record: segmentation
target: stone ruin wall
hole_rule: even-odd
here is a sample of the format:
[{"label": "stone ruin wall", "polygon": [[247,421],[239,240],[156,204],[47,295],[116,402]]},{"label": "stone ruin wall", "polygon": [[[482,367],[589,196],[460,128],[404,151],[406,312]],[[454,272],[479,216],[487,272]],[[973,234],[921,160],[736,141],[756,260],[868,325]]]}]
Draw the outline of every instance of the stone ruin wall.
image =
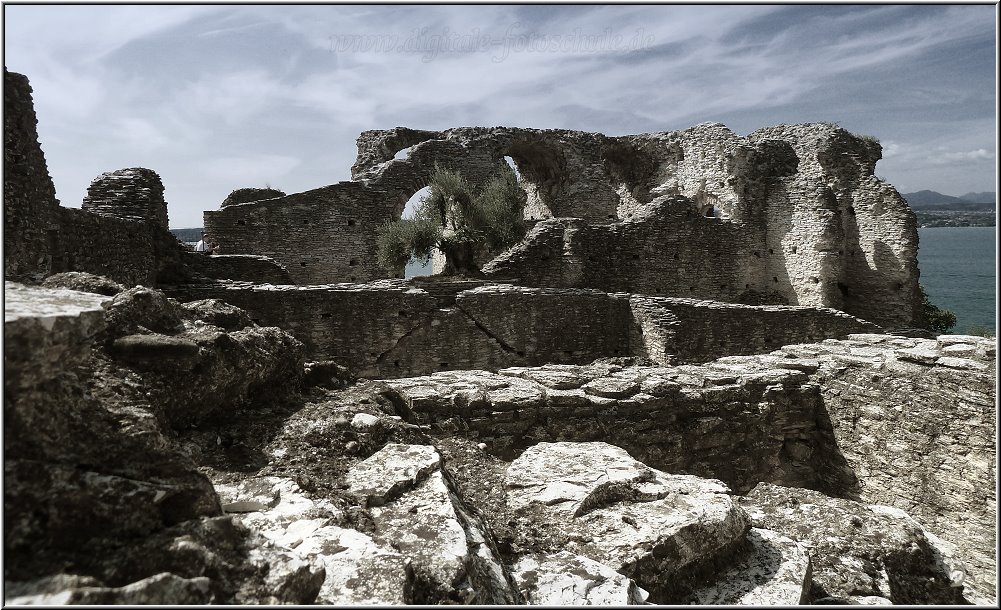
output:
[{"label": "stone ruin wall", "polygon": [[826,367],[813,379],[819,386],[838,448],[860,480],[859,499],[866,503],[892,506],[905,510],[928,529],[963,548],[975,570],[974,584],[984,591],[996,591],[997,503],[996,339],[954,335],[931,340],[911,340],[894,337],[870,338],[843,346],[831,341],[820,345],[787,347],[782,349],[808,359],[833,354],[835,366]]},{"label": "stone ruin wall", "polygon": [[50,246],[58,227],[56,212],[58,205],[53,184],[48,173],[44,155],[38,142],[37,123],[31,96],[31,88],[26,77],[4,69],[4,251],[5,277],[23,277],[45,272],[49,265]]},{"label": "stone ruin wall", "polygon": [[[4,71],[5,160],[4,216],[5,277],[30,280],[54,273],[73,270],[96,273],[127,284],[151,284],[155,279],[165,247],[157,227],[166,233],[166,206],[162,197],[163,187],[154,171],[142,169],[129,169],[102,175],[93,184],[82,209],[64,208],[59,205],[37,134],[37,119],[33,109],[30,84],[25,76]],[[127,213],[118,214],[120,208]]]},{"label": "stone ruin wall", "polygon": [[475,185],[483,185],[510,157],[516,164],[528,197],[525,220],[537,226],[527,239],[485,267],[489,276],[535,286],[576,287],[750,303],[779,303],[837,308],[889,327],[909,326],[917,304],[916,225],[913,214],[896,191],[872,175],[881,153],[878,144],[855,136],[834,125],[820,123],[766,128],[741,138],[721,124],[704,124],[683,131],[615,137],[575,131],[508,128],[457,128],[439,132],[401,128],[362,132],[351,181],[295,195],[205,213],[206,227],[232,252],[269,255],[284,265],[299,284],[365,281],[389,276],[375,264],[375,229],[384,222],[399,217],[408,198],[426,185],[435,164],[460,171]]},{"label": "stone ruin wall", "polygon": [[[754,303],[765,302],[834,307],[886,326],[910,326],[917,300],[917,233],[913,214],[896,191],[871,174],[880,154],[878,147],[829,124],[778,126],[740,138],[719,124],[707,124],[681,132],[617,137],[619,163],[631,162],[630,170],[615,170],[635,186],[624,190],[617,223],[602,225],[563,219],[540,223],[524,241],[490,263],[484,270],[493,278],[516,278],[529,285],[573,286]],[[711,208],[716,217],[703,216]]]},{"label": "stone ruin wall", "polygon": [[151,286],[155,284],[159,262],[155,237],[144,223],[107,216],[101,216],[79,209],[59,207],[56,212],[59,230],[51,251],[49,273],[57,273],[69,271],[83,271],[104,276],[122,284]]},{"label": "stone ruin wall", "polygon": [[163,186],[160,178],[154,171],[143,168],[130,168],[103,173],[90,184],[81,209],[96,215],[134,221],[143,223],[150,232],[168,230],[169,224]]},{"label": "stone ruin wall", "polygon": [[295,284],[287,270],[268,256],[219,254],[207,255],[191,251],[185,253],[183,260],[186,267],[207,278],[218,280],[249,281],[257,283],[283,284]]},{"label": "stone ruin wall", "polygon": [[945,336],[930,340],[883,335],[859,334],[810,344],[789,344],[769,354],[725,357],[696,366],[644,367],[551,365],[538,368],[513,367],[493,373],[481,371],[439,372],[429,376],[387,381],[396,394],[394,401],[412,422],[430,426],[434,434],[462,434],[510,460],[537,443],[604,441],[621,447],[641,461],[668,472],[718,478],[742,495],[761,482],[821,491],[827,495],[903,509],[931,531],[962,548],[976,587],[986,592],[994,591],[996,570],[996,412],[996,345],[992,340],[969,336]]},{"label": "stone ruin wall", "polygon": [[200,260],[185,256],[183,248],[168,231],[168,215],[161,179],[154,171],[142,168],[130,168],[104,173],[93,181],[80,209],[59,206],[38,138],[36,118],[27,77],[4,70],[5,167],[4,178],[4,261],[6,278],[35,281],[47,275],[68,271],[82,271],[104,276],[127,285],[189,282],[193,272],[204,277],[293,283],[288,273],[272,260],[257,256],[241,260],[237,257],[204,257]]},{"label": "stone ruin wall", "polygon": [[172,288],[167,293],[182,301],[217,298],[247,310],[259,324],[283,327],[306,345],[309,356],[317,360],[335,360],[358,375],[373,378],[394,378],[427,374],[441,370],[472,369],[496,370],[507,366],[536,366],[548,363],[582,364],[606,357],[643,357],[660,364],[704,361],[725,355],[760,353],[784,344],[875,331],[876,326],[834,310],[781,306],[760,307],[683,299],[671,299],[574,289],[542,289],[500,285],[469,286],[460,282],[451,292],[438,285],[438,293],[413,287],[401,281],[383,281],[365,285],[289,286],[256,286],[238,283],[201,284]]},{"label": "stone ruin wall", "polygon": [[220,245],[220,251],[226,254],[262,255],[273,259],[286,270],[295,284],[323,284],[333,282],[366,281],[386,275],[377,266],[374,236],[376,228],[393,218],[391,208],[387,208],[384,193],[359,183],[343,182],[334,185],[263,201],[230,205],[216,211],[205,211],[204,216],[205,233]]}]

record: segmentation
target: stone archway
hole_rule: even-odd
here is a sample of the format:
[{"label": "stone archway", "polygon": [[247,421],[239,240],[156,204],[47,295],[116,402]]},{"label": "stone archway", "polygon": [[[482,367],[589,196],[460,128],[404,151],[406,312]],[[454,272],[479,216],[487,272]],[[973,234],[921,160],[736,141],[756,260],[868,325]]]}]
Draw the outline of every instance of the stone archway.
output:
[{"label": "stone archway", "polygon": [[504,154],[504,159],[513,165],[520,182],[527,195],[525,210],[525,219],[531,221],[545,220],[559,215],[558,204],[558,195],[563,189],[566,178],[564,169],[565,163],[560,152],[549,146],[527,142],[515,142],[510,145]]}]

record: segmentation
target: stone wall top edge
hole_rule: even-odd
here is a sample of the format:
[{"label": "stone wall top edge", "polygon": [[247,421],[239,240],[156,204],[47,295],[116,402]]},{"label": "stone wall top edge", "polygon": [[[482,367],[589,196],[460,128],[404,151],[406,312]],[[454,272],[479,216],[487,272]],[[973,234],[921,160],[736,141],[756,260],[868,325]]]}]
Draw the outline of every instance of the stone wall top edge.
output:
[{"label": "stone wall top edge", "polygon": [[63,288],[45,288],[4,280],[4,318],[5,324],[28,318],[76,317],[85,312],[92,311],[103,311],[103,306],[114,297]]}]

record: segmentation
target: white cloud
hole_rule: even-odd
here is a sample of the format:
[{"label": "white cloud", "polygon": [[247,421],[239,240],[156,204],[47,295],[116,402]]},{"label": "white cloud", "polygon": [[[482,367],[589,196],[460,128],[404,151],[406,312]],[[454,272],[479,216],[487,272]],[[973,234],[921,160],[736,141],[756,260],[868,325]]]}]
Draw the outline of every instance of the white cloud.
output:
[{"label": "white cloud", "polygon": [[[578,6],[479,5],[475,6],[11,6],[5,7],[5,61],[10,69],[27,74],[34,88],[41,140],[59,191],[74,192],[83,170],[91,174],[147,162],[172,186],[171,218],[192,227],[200,223],[201,206],[214,207],[231,189],[281,178],[284,191],[307,190],[347,177],[359,131],[400,125],[436,129],[462,125],[509,125],[601,131],[611,134],[684,128],[706,120],[742,121],[751,128],[798,120],[844,120],[846,105],[866,108],[862,129],[884,139],[884,161],[879,171],[893,182],[980,180],[958,190],[991,190],[994,119],[970,117],[970,104],[984,101],[995,86],[993,57],[957,85],[951,79],[984,52],[972,51],[957,59],[938,51],[972,41],[996,53],[991,7]],[[505,46],[530,33],[551,40],[612,34],[628,41],[639,32],[652,43],[641,53],[542,51]],[[408,53],[395,48],[371,52],[331,51],[332,36],[349,35],[387,38],[417,46]],[[483,35],[491,44],[472,52],[433,52],[452,37]],[[809,101],[809,118],[789,118]],[[964,173],[965,164],[975,164],[982,177]]]},{"label": "white cloud", "polygon": [[967,163],[973,161],[987,161],[995,159],[995,153],[982,148],[974,150],[949,152],[942,154],[929,156],[928,159],[931,163],[941,165],[960,163]]},{"label": "white cloud", "polygon": [[300,159],[289,156],[261,154],[257,155],[235,156],[209,159],[200,167],[199,172],[202,176],[211,178],[225,184],[252,186],[257,185],[263,187],[265,182],[274,182],[283,177],[301,163]]},{"label": "white cloud", "polygon": [[149,121],[141,118],[131,117],[122,117],[115,121],[116,128],[113,133],[118,145],[124,148],[130,148],[142,151],[149,151],[169,145],[172,139],[169,135]]}]

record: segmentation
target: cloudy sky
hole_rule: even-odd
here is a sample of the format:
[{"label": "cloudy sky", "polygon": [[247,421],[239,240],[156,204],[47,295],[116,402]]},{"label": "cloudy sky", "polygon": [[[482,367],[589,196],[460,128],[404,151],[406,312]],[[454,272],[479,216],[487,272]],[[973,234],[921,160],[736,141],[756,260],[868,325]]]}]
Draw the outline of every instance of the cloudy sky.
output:
[{"label": "cloudy sky", "polygon": [[107,170],[141,165],[163,176],[172,227],[201,226],[201,211],[215,208],[234,188],[270,185],[292,193],[348,179],[359,131],[400,126],[429,129],[476,125],[579,129],[616,135],[682,129],[704,121],[721,121],[741,135],[777,123],[828,121],[880,138],[885,151],[876,171],[903,192],[930,189],[953,195],[996,189],[996,6],[233,6],[4,6],[5,66],[30,77],[42,144],[62,205],[78,207],[92,178]]}]

